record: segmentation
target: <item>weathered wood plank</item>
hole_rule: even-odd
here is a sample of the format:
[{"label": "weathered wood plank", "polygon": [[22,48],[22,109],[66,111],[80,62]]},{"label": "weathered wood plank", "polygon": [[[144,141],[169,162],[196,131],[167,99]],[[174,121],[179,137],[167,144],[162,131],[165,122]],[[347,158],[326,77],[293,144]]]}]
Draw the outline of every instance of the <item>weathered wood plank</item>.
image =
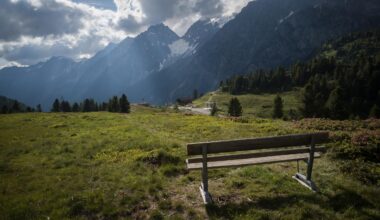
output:
[{"label": "weathered wood plank", "polygon": [[[296,154],[303,153],[309,153],[310,149],[308,148],[296,148],[298,149],[294,149],[278,150],[272,151],[258,152],[241,154],[223,155],[212,156],[208,156],[207,159],[208,162],[219,161],[229,160],[244,159],[263,157],[282,155]],[[187,163],[199,163],[203,161],[203,157],[193,157],[195,158],[191,158],[187,159]],[[315,152],[324,152],[326,151],[326,147],[322,146],[315,148]]]},{"label": "weathered wood plank", "polygon": [[[234,167],[238,167],[252,165],[265,164],[276,163],[285,162],[308,159],[309,153],[302,153],[304,154],[282,155],[265,157],[257,158],[241,159],[237,160],[219,161],[210,162],[207,164],[209,169],[215,168]],[[189,170],[202,169],[202,163],[187,163],[187,169]],[[316,158],[320,157],[320,153],[315,153],[314,156]]]},{"label": "weathered wood plank", "polygon": [[299,146],[306,145],[310,144],[312,135],[315,137],[315,144],[319,144],[324,143],[328,140],[328,132],[323,132],[319,133],[303,134],[287,135],[283,136],[269,137],[249,139],[243,139],[222,141],[218,141],[197,143],[192,143],[187,145],[187,155],[202,155],[202,146],[207,145],[207,154],[227,152],[242,151],[261,149],[278,148],[282,147]]}]

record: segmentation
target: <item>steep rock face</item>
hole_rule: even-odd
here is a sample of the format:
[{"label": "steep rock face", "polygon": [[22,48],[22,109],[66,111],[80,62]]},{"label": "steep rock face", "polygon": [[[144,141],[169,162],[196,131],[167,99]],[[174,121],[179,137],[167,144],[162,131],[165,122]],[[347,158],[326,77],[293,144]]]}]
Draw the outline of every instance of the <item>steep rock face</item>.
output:
[{"label": "steep rock face", "polygon": [[113,95],[118,94],[127,87],[144,78],[153,72],[159,70],[161,64],[170,54],[170,50],[169,45],[180,38],[165,25],[160,24],[150,27],[147,31],[142,33],[134,39],[128,38],[124,40],[112,50],[105,55],[98,58],[97,56],[80,66],[79,70],[83,75],[75,86],[74,91],[78,91],[78,94],[69,95],[78,99],[85,97],[92,97],[99,100],[103,100]]},{"label": "steep rock face", "polygon": [[195,47],[199,47],[201,46],[213,37],[216,32],[220,29],[218,22],[214,22],[210,19],[205,19],[203,20],[199,20],[192,25],[185,34],[182,38],[188,42]]},{"label": "steep rock face", "polygon": [[[236,17],[227,24],[202,46],[198,48],[196,53],[191,57],[179,60],[174,64],[148,77],[141,85],[151,84],[149,89],[137,93],[141,96],[148,97],[149,101],[159,103],[174,101],[178,97],[191,95],[193,89],[203,92],[215,89],[219,82],[235,74],[240,74],[260,68],[270,68],[282,65],[287,66],[297,61],[303,61],[309,59],[320,46],[326,41],[348,33],[380,27],[380,1],[372,0],[363,1],[345,0],[312,0],[308,1],[300,0],[258,0],[248,4]],[[164,82],[165,86],[154,84],[159,79]],[[139,90],[137,85],[129,91]]]}]

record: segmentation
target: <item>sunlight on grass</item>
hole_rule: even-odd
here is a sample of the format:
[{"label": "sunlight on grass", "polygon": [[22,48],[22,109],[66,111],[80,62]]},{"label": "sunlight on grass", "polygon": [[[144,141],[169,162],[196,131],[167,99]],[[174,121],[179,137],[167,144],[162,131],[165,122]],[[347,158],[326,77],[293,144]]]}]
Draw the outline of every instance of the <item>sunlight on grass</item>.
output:
[{"label": "sunlight on grass", "polygon": [[[306,132],[321,129],[336,133],[333,137],[341,137],[337,130],[352,127],[351,132],[356,132],[364,127],[371,128],[371,122],[360,122],[364,124],[347,123],[343,126],[328,121],[312,122],[305,120],[298,122],[290,122],[250,117],[246,123],[235,122],[228,119],[198,115],[186,115],[158,109],[134,107],[131,114],[118,114],[102,112],[94,113],[37,113],[0,115],[0,219],[82,219],[107,219],[142,218],[171,216],[175,219],[236,218],[303,219],[308,218],[317,219],[380,218],[379,188],[370,184],[366,185],[340,172],[334,161],[325,156],[316,162],[314,176],[315,180],[322,193],[314,194],[301,186],[290,177],[296,172],[296,163],[288,163],[232,169],[210,170],[210,191],[217,203],[205,208],[202,204],[198,189],[200,181],[200,172],[189,172],[185,170],[186,143],[213,140],[243,138]],[[379,129],[376,123],[374,130]],[[223,96],[217,99],[227,99]]]}]

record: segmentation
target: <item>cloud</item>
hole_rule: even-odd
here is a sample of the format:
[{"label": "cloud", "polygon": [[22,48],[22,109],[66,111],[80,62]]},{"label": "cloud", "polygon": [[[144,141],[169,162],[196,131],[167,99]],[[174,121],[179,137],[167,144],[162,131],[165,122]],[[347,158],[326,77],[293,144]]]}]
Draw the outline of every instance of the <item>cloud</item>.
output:
[{"label": "cloud", "polygon": [[54,1],[42,1],[37,0],[23,1],[8,1],[6,0],[1,2],[0,13],[0,41],[8,41],[16,39],[22,36],[35,36],[58,35],[77,32],[82,26],[81,20],[84,12],[67,7]]},{"label": "cloud", "polygon": [[128,36],[134,36],[145,30],[152,24],[164,23],[180,35],[184,34],[191,24],[202,18],[223,17],[230,16],[242,9],[250,0],[121,0],[1,0],[0,7],[0,66],[13,64],[22,65],[30,65],[54,56],[64,56],[76,59],[87,58],[103,48],[111,42],[117,43]]},{"label": "cloud", "polygon": [[119,19],[118,21],[119,27],[126,31],[134,31],[144,29],[144,27],[155,24],[165,22],[176,32],[181,35],[183,34],[192,23],[200,18],[209,18],[230,16],[238,11],[251,0],[237,0],[233,1],[227,0],[154,0],[156,1],[148,0],[115,0],[118,9]]}]

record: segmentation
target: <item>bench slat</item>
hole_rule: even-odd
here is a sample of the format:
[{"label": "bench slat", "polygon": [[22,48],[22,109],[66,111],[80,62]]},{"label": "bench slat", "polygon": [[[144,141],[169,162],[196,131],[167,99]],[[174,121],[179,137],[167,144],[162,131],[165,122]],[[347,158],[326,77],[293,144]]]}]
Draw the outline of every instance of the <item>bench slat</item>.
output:
[{"label": "bench slat", "polygon": [[[241,159],[235,160],[219,161],[209,162],[207,167],[210,168],[237,167],[252,165],[265,164],[284,162],[302,160],[308,159],[309,155],[309,153],[303,153],[299,154],[283,155],[255,158]],[[202,163],[187,163],[187,169],[190,170],[202,169]],[[316,158],[320,157],[320,153],[315,153],[314,156]]]},{"label": "bench slat", "polygon": [[253,150],[262,149],[276,148],[307,145],[311,143],[311,137],[314,136],[315,144],[320,144],[325,143],[328,139],[328,132],[323,132],[319,133],[305,134],[287,135],[283,136],[269,137],[249,139],[244,139],[223,141],[219,141],[196,143],[192,143],[187,145],[187,155],[202,155],[202,146],[207,145],[207,153],[211,154],[216,153]]},{"label": "bench slat", "polygon": [[[207,161],[209,162],[220,161],[230,160],[243,159],[253,158],[264,157],[272,156],[285,155],[294,154],[305,153],[309,153],[310,149],[308,148],[300,148],[296,149],[278,150],[272,151],[258,152],[241,154],[223,155],[211,156],[207,157]],[[202,161],[202,157],[194,157],[196,158],[191,158],[187,159],[187,163],[201,163]],[[325,146],[315,147],[315,152],[325,152],[326,150]]]}]

